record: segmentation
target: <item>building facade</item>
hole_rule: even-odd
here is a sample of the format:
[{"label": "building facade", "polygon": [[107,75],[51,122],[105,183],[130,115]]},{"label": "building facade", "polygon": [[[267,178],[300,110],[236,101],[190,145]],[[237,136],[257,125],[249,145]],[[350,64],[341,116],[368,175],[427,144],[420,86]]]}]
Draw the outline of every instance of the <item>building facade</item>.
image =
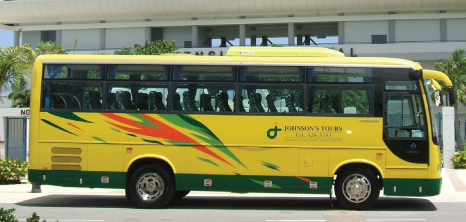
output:
[{"label": "building facade", "polygon": [[[0,28],[15,32],[15,44],[28,43],[34,47],[41,41],[55,41],[72,53],[89,53],[104,52],[111,53],[122,48],[142,44],[147,40],[174,40],[182,52],[206,55],[224,55],[229,46],[269,46],[274,43],[291,46],[316,46],[331,47],[343,52],[348,56],[375,56],[404,58],[420,62],[427,69],[434,69],[435,62],[451,57],[451,53],[457,48],[466,48],[466,0],[253,0],[72,0],[0,0]],[[466,118],[461,118],[462,136],[465,137]]]}]

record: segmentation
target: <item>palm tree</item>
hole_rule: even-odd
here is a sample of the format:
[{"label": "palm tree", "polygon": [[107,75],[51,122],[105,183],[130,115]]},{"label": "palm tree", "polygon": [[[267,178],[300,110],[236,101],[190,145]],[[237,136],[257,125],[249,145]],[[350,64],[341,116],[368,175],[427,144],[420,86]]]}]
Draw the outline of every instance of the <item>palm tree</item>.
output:
[{"label": "palm tree", "polygon": [[[35,58],[35,54],[30,45],[24,44],[25,45],[9,47],[0,48],[0,92],[7,90],[12,83],[17,82],[22,78],[26,78],[28,72],[32,71],[32,66]],[[0,102],[3,102],[2,98],[0,98]]]},{"label": "palm tree", "polygon": [[27,89],[27,82],[24,78],[20,78],[18,82],[13,83],[11,86],[11,92],[8,96],[8,99],[12,101],[12,103],[11,107],[14,108],[25,108],[30,106],[30,89]]},{"label": "palm tree", "polygon": [[[457,150],[464,150],[460,135],[459,128],[458,118],[457,116],[458,102],[463,103],[461,104],[466,105],[466,53],[465,49],[456,49],[452,54],[452,59],[446,59],[443,61],[435,64],[435,69],[444,73],[449,77],[453,84],[454,90],[456,94],[457,98],[457,104],[449,104],[454,105],[455,109],[455,135],[457,143]],[[444,87],[443,93],[447,93],[447,91]]]}]

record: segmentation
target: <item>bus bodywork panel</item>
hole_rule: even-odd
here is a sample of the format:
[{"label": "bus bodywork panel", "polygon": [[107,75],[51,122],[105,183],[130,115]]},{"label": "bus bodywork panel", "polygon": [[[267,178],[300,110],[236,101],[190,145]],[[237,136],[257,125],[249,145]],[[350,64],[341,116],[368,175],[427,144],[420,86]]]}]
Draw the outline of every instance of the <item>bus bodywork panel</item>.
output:
[{"label": "bus bodywork panel", "polygon": [[[133,161],[142,158],[151,158],[162,159],[172,166],[177,181],[176,185],[178,190],[192,190],[250,192],[321,193],[329,193],[334,173],[345,164],[364,163],[372,166],[380,172],[386,183],[413,180],[427,177],[427,168],[421,177],[418,169],[408,170],[398,173],[385,169],[386,162],[398,158],[391,154],[381,139],[382,135],[382,118],[362,117],[340,118],[336,117],[258,116],[163,114],[42,112],[40,118],[39,143],[30,146],[38,146],[40,162],[30,167],[30,179],[32,183],[74,186],[125,188],[126,173]],[[405,168],[413,168],[419,164],[405,163]],[[404,190],[400,184],[398,190]],[[392,193],[399,196],[404,193]]]}]

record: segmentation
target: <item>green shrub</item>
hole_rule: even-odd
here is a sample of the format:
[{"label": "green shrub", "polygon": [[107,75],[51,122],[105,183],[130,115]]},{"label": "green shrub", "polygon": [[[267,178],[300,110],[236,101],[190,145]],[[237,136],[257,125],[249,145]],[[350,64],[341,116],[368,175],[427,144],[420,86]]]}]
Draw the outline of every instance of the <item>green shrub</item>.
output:
[{"label": "green shrub", "polygon": [[466,168],[466,151],[458,151],[452,155],[451,159],[455,168],[457,169],[462,168]]},{"label": "green shrub", "polygon": [[18,221],[14,216],[12,213],[16,210],[14,209],[10,209],[4,210],[4,208],[0,208],[0,221],[5,222],[18,222]]},{"label": "green shrub", "polygon": [[0,160],[0,183],[18,183],[22,177],[26,176],[27,172],[27,163],[21,160],[17,159],[7,159],[3,160]]},{"label": "green shrub", "polygon": [[[27,218],[26,221],[27,222],[41,222],[40,219],[40,218],[34,211],[32,215],[30,216],[32,217]],[[46,222],[46,220],[42,220],[42,222]]]},{"label": "green shrub", "polygon": [[154,41],[145,41],[144,45],[135,45],[133,49],[133,47],[125,47],[123,48],[119,51],[115,51],[114,55],[157,55],[170,53],[174,53],[178,48],[178,47],[175,43],[175,41],[170,42],[166,40],[158,40]]},{"label": "green shrub", "polygon": [[[4,208],[0,208],[0,221],[3,222],[19,222],[15,217],[12,213],[16,210],[14,208],[10,209],[4,210]],[[26,222],[41,222],[40,219],[40,217],[34,212],[31,217],[27,218],[26,217]],[[46,222],[46,220],[42,220],[42,222]]]}]

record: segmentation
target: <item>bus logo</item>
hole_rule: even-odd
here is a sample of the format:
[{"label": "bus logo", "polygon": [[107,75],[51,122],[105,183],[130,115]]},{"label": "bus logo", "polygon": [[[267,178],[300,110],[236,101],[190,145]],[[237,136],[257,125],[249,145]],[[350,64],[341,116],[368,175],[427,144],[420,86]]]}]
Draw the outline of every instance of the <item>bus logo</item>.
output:
[{"label": "bus logo", "polygon": [[274,128],[270,128],[267,132],[267,135],[269,139],[275,139],[277,136],[279,131],[282,131],[282,129],[277,127],[277,123]]}]

